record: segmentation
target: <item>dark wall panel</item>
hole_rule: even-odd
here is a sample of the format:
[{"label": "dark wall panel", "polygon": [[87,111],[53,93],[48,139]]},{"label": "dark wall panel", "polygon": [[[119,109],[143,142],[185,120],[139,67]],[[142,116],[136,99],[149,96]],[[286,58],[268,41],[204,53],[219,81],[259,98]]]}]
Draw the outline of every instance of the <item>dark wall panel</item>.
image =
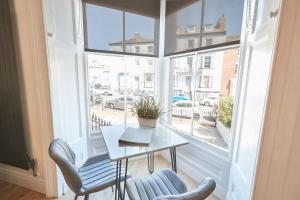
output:
[{"label": "dark wall panel", "polygon": [[23,121],[20,90],[20,84],[21,82],[18,73],[18,67],[16,59],[16,51],[14,43],[12,21],[9,9],[9,0],[0,0],[0,162],[24,169],[29,169],[26,160],[26,154],[25,133]]}]

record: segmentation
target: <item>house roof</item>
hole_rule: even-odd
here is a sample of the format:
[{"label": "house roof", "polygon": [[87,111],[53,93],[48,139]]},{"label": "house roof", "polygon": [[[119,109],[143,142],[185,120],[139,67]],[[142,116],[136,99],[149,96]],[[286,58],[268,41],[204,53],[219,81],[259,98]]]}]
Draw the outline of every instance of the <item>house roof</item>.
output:
[{"label": "house roof", "polygon": [[[132,38],[125,40],[125,44],[133,44],[148,43],[153,43],[153,39],[150,39],[142,37],[139,33],[135,32]],[[123,41],[116,41],[118,42],[109,43],[110,46],[121,45],[123,44]]]}]

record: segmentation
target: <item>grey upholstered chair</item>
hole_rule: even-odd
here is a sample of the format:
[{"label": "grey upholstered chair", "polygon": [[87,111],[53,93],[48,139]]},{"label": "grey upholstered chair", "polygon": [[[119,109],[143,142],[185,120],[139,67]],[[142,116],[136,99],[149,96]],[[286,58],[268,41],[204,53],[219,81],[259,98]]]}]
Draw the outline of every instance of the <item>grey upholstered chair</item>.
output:
[{"label": "grey upholstered chair", "polygon": [[[72,150],[66,142],[60,139],[56,139],[50,144],[49,151],[49,156],[53,159],[60,169],[64,177],[66,182],[69,187],[75,194],[75,200],[80,196],[85,196],[85,200],[88,200],[90,193],[97,192],[114,185],[116,181],[115,177],[116,175],[116,165],[110,161],[108,155],[106,154],[101,155],[89,158],[80,168],[76,168],[75,163],[76,156]],[[122,171],[121,180],[124,180],[124,175]]]},{"label": "grey upholstered chair", "polygon": [[130,200],[203,200],[209,196],[214,190],[216,186],[216,184],[214,180],[210,178],[205,178],[195,190],[190,192],[187,191],[187,188],[183,181],[172,171],[168,169],[163,169],[152,175],[142,179],[138,178],[131,178],[127,180],[127,190],[128,196]]}]

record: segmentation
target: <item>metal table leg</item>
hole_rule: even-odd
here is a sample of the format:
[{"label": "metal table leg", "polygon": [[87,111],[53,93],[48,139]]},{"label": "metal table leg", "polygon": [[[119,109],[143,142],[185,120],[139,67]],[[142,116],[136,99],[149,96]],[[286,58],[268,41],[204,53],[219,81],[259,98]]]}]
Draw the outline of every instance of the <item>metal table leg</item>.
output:
[{"label": "metal table leg", "polygon": [[124,200],[125,198],[126,186],[128,163],[128,159],[129,158],[125,159],[124,179],[124,187],[123,192],[121,187],[122,175],[122,160],[118,160],[117,162],[116,169],[116,181],[115,196],[115,200],[120,200],[118,199]]},{"label": "metal table leg", "polygon": [[154,171],[154,152],[150,152],[152,153],[147,154],[148,164],[148,170],[150,174],[151,172],[151,175]]},{"label": "metal table leg", "polygon": [[176,151],[176,147],[171,147],[170,150],[171,160],[172,170],[177,173],[177,164]]}]

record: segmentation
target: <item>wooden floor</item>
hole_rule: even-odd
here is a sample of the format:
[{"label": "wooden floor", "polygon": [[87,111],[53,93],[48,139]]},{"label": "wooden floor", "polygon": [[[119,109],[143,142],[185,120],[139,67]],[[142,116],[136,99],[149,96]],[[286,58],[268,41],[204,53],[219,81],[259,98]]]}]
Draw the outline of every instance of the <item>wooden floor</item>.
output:
[{"label": "wooden floor", "polygon": [[[43,195],[43,194],[26,189],[15,185],[0,181],[0,200],[51,200]],[[137,176],[141,177],[149,175],[147,168],[147,162],[146,158],[141,160],[134,160],[129,162],[129,171],[133,176]],[[105,200],[114,199],[114,194],[110,188],[106,189],[106,190],[96,193],[90,195],[90,200]],[[155,156],[155,170],[163,168],[170,168],[170,163],[160,156]],[[179,175],[187,185],[189,190],[191,190],[197,187],[197,184],[181,172],[178,172]],[[52,200],[74,200],[74,193],[70,192],[62,196],[58,199],[53,197]],[[217,198],[211,197],[206,200],[215,200]],[[84,198],[78,198],[81,200]]]}]

